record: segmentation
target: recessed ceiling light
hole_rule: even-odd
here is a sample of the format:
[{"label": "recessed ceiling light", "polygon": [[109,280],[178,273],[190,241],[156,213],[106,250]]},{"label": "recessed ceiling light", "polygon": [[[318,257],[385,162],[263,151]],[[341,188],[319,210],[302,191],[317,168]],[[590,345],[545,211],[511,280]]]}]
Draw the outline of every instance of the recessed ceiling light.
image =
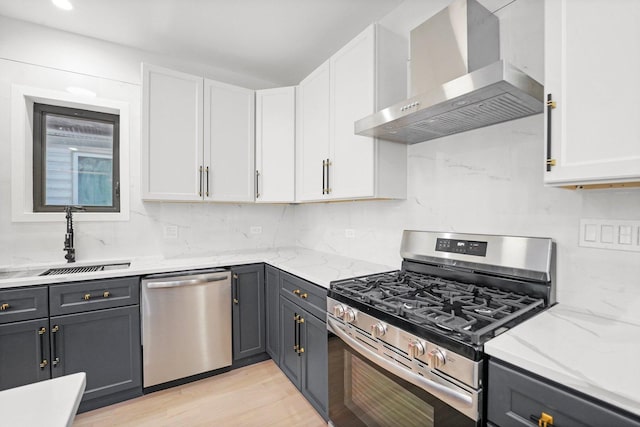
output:
[{"label": "recessed ceiling light", "polygon": [[73,8],[73,6],[69,0],[52,0],[52,3],[57,7],[64,10],[72,10]]},{"label": "recessed ceiling light", "polygon": [[96,93],[90,90],[84,88],[78,87],[68,87],[67,86],[66,91],[72,94],[81,96],[90,97],[96,97],[97,95]]}]

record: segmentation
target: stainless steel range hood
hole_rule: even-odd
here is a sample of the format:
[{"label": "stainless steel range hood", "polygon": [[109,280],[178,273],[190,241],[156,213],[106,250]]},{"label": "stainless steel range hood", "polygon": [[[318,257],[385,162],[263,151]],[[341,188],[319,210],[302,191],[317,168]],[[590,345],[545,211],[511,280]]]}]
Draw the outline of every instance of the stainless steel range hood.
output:
[{"label": "stainless steel range hood", "polygon": [[411,31],[411,98],[355,122],[355,134],[411,144],[437,138],[543,112],[543,86],[523,72],[510,64],[499,59],[499,23],[497,18],[475,0],[456,0],[451,5]]}]

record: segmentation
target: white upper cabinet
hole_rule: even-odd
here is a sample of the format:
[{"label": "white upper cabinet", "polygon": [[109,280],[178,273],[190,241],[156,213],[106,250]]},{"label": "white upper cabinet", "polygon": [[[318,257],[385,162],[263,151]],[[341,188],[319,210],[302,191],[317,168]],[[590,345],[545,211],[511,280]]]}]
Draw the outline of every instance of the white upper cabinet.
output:
[{"label": "white upper cabinet", "polygon": [[205,200],[228,202],[252,202],[254,198],[254,91],[243,88],[205,79],[204,84],[205,91],[204,96],[204,184],[203,182]]},{"label": "white upper cabinet", "polygon": [[640,3],[636,0],[617,0],[612,2],[575,0],[546,0],[545,5],[545,92],[555,104],[555,108],[548,107],[545,116],[545,134],[548,139],[546,152],[549,165],[544,176],[545,184],[556,186],[589,186],[628,185],[640,182],[640,63]]},{"label": "white upper cabinet", "polygon": [[299,95],[298,172],[298,201],[343,200],[373,198],[406,198],[406,145],[354,135],[354,122],[406,97],[406,41],[374,24],[369,27],[336,53],[326,62],[300,83]]},{"label": "white upper cabinet", "polygon": [[326,182],[326,162],[329,157],[330,120],[329,116],[330,100],[330,83],[329,62],[327,61],[301,82],[299,86],[298,97],[298,137],[297,168],[298,184],[296,188],[298,201],[309,201],[322,200],[328,197]]},{"label": "white upper cabinet", "polygon": [[296,87],[284,87],[280,88],[256,91],[256,157],[255,184],[256,202],[286,203],[295,201],[295,108]]},{"label": "white upper cabinet", "polygon": [[149,65],[143,64],[143,77],[142,145],[141,149],[142,165],[141,175],[143,199],[193,201],[202,199],[200,192],[200,168],[203,164],[203,79],[191,75]]},{"label": "white upper cabinet", "polygon": [[254,91],[147,64],[143,64],[143,92],[141,168],[142,198],[148,200],[245,202],[254,200]]}]

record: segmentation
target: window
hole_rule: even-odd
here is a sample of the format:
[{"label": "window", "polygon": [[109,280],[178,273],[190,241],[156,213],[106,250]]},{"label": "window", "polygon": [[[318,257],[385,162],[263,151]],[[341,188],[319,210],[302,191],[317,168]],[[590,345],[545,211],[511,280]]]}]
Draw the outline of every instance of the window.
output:
[{"label": "window", "polygon": [[34,103],[33,118],[33,212],[56,212],[66,205],[80,205],[90,212],[120,212],[119,175],[119,115],[80,109]]}]

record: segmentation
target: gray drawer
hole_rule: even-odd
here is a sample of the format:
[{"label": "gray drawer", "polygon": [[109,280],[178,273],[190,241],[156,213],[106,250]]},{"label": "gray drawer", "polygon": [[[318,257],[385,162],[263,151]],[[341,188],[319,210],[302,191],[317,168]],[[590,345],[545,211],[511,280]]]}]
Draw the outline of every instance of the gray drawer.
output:
[{"label": "gray drawer", "polygon": [[139,304],[139,277],[135,277],[128,277],[87,281],[56,285],[51,285],[49,294],[50,300],[50,316],[76,313],[100,309]]},{"label": "gray drawer", "polygon": [[327,290],[319,286],[285,272],[281,270],[280,281],[280,294],[293,302],[317,317],[321,319],[326,319],[327,295]]},{"label": "gray drawer", "polygon": [[585,426],[602,427],[600,426],[636,427],[640,426],[640,421],[617,410],[604,403],[582,397],[579,393],[569,391],[565,388],[547,380],[543,380],[518,369],[498,363],[494,360],[490,360],[488,378],[488,421],[500,427],[519,426],[534,426],[539,425],[537,419],[543,412],[553,417],[553,424],[560,427]]},{"label": "gray drawer", "polygon": [[39,287],[35,287],[15,289],[6,289],[0,290],[0,324],[18,321],[40,318],[48,316],[48,294],[46,285]]}]

